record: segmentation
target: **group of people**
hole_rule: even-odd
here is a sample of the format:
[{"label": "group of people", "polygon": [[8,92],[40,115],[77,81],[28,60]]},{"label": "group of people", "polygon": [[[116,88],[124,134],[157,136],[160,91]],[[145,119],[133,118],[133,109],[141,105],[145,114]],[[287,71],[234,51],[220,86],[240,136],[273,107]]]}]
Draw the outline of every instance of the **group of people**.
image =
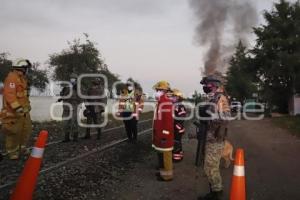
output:
[{"label": "group of people", "polygon": [[[182,150],[181,137],[185,130],[184,127],[184,117],[186,114],[186,110],[182,102],[183,97],[179,90],[171,90],[169,82],[164,81],[160,81],[152,87],[156,92],[155,94],[157,101],[156,111],[155,111],[153,127],[153,148],[157,151],[158,159],[158,173],[156,173],[157,179],[159,181],[171,181],[173,178],[173,162],[182,159],[183,154]],[[220,79],[214,76],[207,76],[209,77],[204,77],[200,83],[203,85],[203,90],[207,95],[207,106],[205,106],[205,114],[210,116],[205,121],[205,138],[204,171],[208,179],[210,191],[207,195],[198,197],[199,200],[217,200],[221,199],[223,190],[221,174],[220,173],[220,162],[224,146],[224,142],[227,135],[228,123],[230,119],[230,110],[229,103],[221,82]]]},{"label": "group of people", "polygon": [[[1,93],[3,93],[3,105],[0,113],[1,127],[1,131],[5,136],[5,147],[7,156],[11,160],[18,160],[21,155],[29,154],[27,146],[28,141],[32,132],[32,123],[30,115],[31,107],[29,97],[29,88],[27,74],[31,64],[29,60],[25,59],[16,59],[12,64],[11,70],[5,78]],[[100,139],[101,133],[101,129],[99,125],[102,118],[101,115],[105,110],[105,106],[107,102],[107,98],[103,95],[104,91],[100,80],[97,79],[92,81],[86,92],[88,97],[94,97],[92,98],[83,99],[78,96],[77,88],[77,75],[73,72],[70,77],[71,86],[64,86],[60,94],[61,98],[57,102],[63,102],[63,115],[62,113],[63,122],[64,138],[63,142],[69,142],[72,134],[73,141],[78,141],[79,128],[78,117],[78,109],[80,104],[84,102],[86,106],[86,108],[83,113],[87,120],[87,125],[94,125],[97,126],[97,139]],[[89,126],[86,129],[86,133],[83,139],[89,139],[91,136]],[[0,154],[0,161],[2,158],[2,154]]]},{"label": "group of people", "polygon": [[97,79],[91,81],[91,86],[89,86],[86,92],[89,98],[85,99],[80,98],[79,95],[77,81],[78,75],[74,73],[70,74],[70,79],[71,87],[67,86],[63,87],[60,93],[60,99],[58,99],[58,102],[63,102],[63,110],[62,119],[63,117],[64,138],[63,142],[70,142],[71,140],[70,138],[72,134],[73,141],[78,141],[79,129],[79,125],[78,120],[80,120],[78,116],[79,112],[80,105],[84,102],[86,108],[83,112],[83,114],[86,118],[86,122],[87,126],[85,135],[83,139],[91,139],[91,125],[96,126],[97,132],[97,140],[101,139],[101,129],[100,124],[102,120],[102,113],[105,112],[105,108],[107,103],[107,99],[105,93],[105,91],[101,83],[101,80]]},{"label": "group of people", "polygon": [[[183,160],[182,137],[185,132],[184,122],[187,111],[183,103],[184,96],[182,92],[177,89],[172,89],[167,81],[160,81],[153,86],[157,103],[154,114],[152,145],[157,152],[158,162],[156,177],[158,181],[171,181],[173,178],[173,162],[177,162]],[[5,146],[9,159],[13,160],[17,160],[21,154],[26,154],[27,149],[26,146],[32,130],[32,124],[30,116],[30,112],[31,108],[29,98],[29,89],[26,75],[31,65],[28,59],[18,59],[13,62],[11,70],[4,81],[3,94],[3,105],[0,115],[2,127],[2,131],[5,135]],[[214,200],[220,199],[222,192],[222,180],[219,169],[220,162],[225,138],[227,134],[228,117],[230,116],[230,110],[228,100],[225,94],[220,80],[212,76],[202,78],[204,79],[200,82],[203,86],[203,91],[207,94],[208,102],[215,104],[217,106],[208,106],[206,112],[215,116],[206,122],[207,134],[206,139],[204,162],[204,169],[210,185],[210,193],[203,197],[199,197],[200,200]],[[78,105],[85,101],[86,109],[83,113],[87,120],[87,124],[99,124],[101,117],[101,113],[105,112],[105,106],[107,102],[107,98],[88,98],[83,100],[78,96],[77,75],[73,73],[70,77],[71,87],[65,86],[60,93],[61,97],[58,101],[63,101],[63,107],[64,129],[65,133],[63,142],[69,142],[71,133],[73,134],[73,140],[77,142],[79,133],[78,116]],[[137,139],[137,124],[144,105],[141,91],[136,90],[132,83],[127,83],[119,99],[119,109],[117,115],[123,119],[128,139],[131,143],[136,143]],[[87,91],[87,96],[97,97],[102,95],[104,91],[100,80],[94,80]],[[84,138],[87,139],[91,138],[90,128],[87,128]],[[100,139],[101,133],[101,128],[97,126],[97,139]]]}]

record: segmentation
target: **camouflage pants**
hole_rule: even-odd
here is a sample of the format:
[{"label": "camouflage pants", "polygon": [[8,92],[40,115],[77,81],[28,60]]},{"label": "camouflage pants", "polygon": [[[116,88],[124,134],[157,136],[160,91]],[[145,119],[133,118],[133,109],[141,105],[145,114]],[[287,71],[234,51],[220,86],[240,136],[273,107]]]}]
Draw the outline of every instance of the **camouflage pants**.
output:
[{"label": "camouflage pants", "polygon": [[74,113],[71,118],[72,119],[66,120],[63,121],[63,126],[65,135],[65,139],[69,139],[70,135],[71,134],[75,140],[78,138],[79,129],[79,125],[77,121],[77,115],[78,114]]},{"label": "camouflage pants", "polygon": [[206,145],[205,151],[204,170],[210,184],[212,192],[213,191],[220,191],[223,189],[222,182],[222,178],[220,172],[220,162],[222,153],[224,146],[224,142],[207,142]]}]

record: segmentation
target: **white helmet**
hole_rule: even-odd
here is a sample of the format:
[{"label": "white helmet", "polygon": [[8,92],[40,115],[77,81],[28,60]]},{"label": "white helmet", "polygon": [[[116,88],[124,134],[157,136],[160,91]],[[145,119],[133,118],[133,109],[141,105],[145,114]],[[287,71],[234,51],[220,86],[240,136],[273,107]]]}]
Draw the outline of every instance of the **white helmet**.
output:
[{"label": "white helmet", "polygon": [[12,67],[15,68],[27,68],[31,67],[31,64],[29,60],[21,58],[17,58],[19,59],[14,60],[12,64]]}]

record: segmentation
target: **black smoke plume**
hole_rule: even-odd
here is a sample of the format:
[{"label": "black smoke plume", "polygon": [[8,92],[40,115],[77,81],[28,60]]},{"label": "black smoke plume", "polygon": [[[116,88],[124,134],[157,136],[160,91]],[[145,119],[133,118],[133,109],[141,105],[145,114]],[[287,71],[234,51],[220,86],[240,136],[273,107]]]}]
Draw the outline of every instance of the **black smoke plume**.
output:
[{"label": "black smoke plume", "polygon": [[[203,74],[208,75],[212,74],[216,71],[224,72],[226,69],[226,57],[233,52],[235,44],[228,45],[227,37],[230,37],[236,39],[236,41],[241,40],[246,46],[248,43],[248,37],[257,21],[257,15],[256,10],[250,0],[190,0],[190,6],[195,12],[197,23],[195,40],[198,45],[207,47],[207,51],[205,57],[204,69]],[[226,39],[223,38],[226,34]]]}]

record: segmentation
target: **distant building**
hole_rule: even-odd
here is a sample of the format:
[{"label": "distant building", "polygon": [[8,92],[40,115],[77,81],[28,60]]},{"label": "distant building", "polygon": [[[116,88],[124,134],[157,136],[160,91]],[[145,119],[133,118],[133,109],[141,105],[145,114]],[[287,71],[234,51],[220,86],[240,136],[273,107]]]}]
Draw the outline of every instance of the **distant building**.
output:
[{"label": "distant building", "polygon": [[298,114],[300,114],[300,94],[297,94],[293,96],[293,99],[292,97],[289,103],[289,114],[294,116]]}]

